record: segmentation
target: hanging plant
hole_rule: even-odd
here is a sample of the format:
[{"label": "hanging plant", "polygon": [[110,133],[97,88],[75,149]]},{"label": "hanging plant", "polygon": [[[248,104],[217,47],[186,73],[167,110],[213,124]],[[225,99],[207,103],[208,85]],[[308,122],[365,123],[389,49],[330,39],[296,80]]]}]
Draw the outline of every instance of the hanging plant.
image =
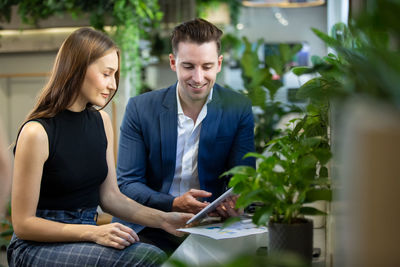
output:
[{"label": "hanging plant", "polygon": [[231,25],[235,25],[238,23],[239,19],[240,12],[240,8],[242,5],[242,1],[240,0],[197,0],[196,3],[196,12],[198,17],[206,17],[206,12],[211,9],[214,9],[220,5],[218,4],[225,3],[228,5],[230,14]]},{"label": "hanging plant", "polygon": [[146,59],[141,55],[139,46],[140,40],[150,39],[149,32],[158,27],[163,15],[158,4],[158,0],[70,0],[58,1],[48,0],[44,1],[40,0],[6,0],[0,2],[0,22],[11,22],[12,6],[18,6],[18,14],[24,24],[36,25],[41,21],[53,16],[61,16],[68,14],[75,19],[83,17],[85,15],[89,15],[90,25],[96,29],[103,31],[106,24],[114,26],[111,34],[123,51],[125,56],[122,62],[122,69],[123,73],[133,72],[131,82],[134,86],[135,90],[132,94],[137,94],[140,90],[142,86],[140,71]]}]

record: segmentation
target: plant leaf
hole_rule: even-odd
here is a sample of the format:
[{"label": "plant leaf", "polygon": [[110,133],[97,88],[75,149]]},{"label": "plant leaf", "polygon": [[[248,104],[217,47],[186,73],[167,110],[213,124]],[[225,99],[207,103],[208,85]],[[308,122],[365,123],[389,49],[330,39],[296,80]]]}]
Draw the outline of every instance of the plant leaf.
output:
[{"label": "plant leaf", "polygon": [[312,207],[303,207],[301,208],[300,209],[300,214],[307,215],[327,215],[327,213]]},{"label": "plant leaf", "polygon": [[227,176],[234,175],[241,175],[250,176],[254,176],[256,172],[254,168],[249,166],[238,165],[240,166],[235,166],[235,167],[227,171],[220,175],[220,178]]},{"label": "plant leaf", "polygon": [[292,72],[296,75],[298,76],[309,73],[313,72],[312,68],[308,67],[303,67],[303,66],[301,67],[296,67],[292,68]]},{"label": "plant leaf", "polygon": [[227,219],[226,219],[223,224],[222,227],[223,228],[225,228],[237,222],[240,222],[241,220],[241,218],[239,217],[231,217]]},{"label": "plant leaf", "polygon": [[322,40],[329,46],[334,47],[340,46],[340,42],[336,40],[328,35],[322,32],[315,28],[312,28],[312,30],[315,34],[316,35]]},{"label": "plant leaf", "polygon": [[254,224],[258,225],[267,225],[267,224],[272,213],[272,209],[270,207],[264,206],[264,207],[257,209],[255,213],[252,218]]},{"label": "plant leaf", "polygon": [[331,201],[332,201],[332,191],[329,189],[312,189],[308,191],[306,195],[305,203],[308,203],[320,200]]}]

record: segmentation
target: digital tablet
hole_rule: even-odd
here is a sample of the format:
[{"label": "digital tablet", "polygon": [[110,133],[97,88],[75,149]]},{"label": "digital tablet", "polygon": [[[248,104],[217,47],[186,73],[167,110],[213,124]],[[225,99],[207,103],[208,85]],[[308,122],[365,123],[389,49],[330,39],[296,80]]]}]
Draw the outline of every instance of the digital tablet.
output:
[{"label": "digital tablet", "polygon": [[189,224],[197,220],[204,218],[208,213],[212,211],[224,200],[229,196],[233,195],[233,188],[231,188],[228,190],[203,209],[193,217],[185,223],[188,224]]}]

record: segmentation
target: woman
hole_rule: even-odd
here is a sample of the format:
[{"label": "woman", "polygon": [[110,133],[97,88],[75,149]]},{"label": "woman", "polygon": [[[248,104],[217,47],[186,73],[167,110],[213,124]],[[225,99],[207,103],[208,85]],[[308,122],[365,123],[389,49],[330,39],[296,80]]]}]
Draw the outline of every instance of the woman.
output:
[{"label": "woman", "polygon": [[58,53],[50,80],[42,92],[36,105],[22,126],[16,142],[12,194],[12,219],[15,233],[8,249],[9,266],[150,266],[157,265],[165,258],[165,254],[156,247],[139,242],[138,236],[133,230],[119,223],[96,226],[97,215],[96,210],[98,204],[106,212],[118,217],[144,225],[160,228],[179,236],[177,228],[183,225],[193,215],[182,213],[167,213],[145,207],[124,196],[117,187],[113,153],[113,135],[110,118],[105,112],[95,110],[92,106],[104,107],[114,95],[118,87],[120,58],[119,51],[111,39],[99,32],[88,28],[82,28],[71,34],[64,42]]}]

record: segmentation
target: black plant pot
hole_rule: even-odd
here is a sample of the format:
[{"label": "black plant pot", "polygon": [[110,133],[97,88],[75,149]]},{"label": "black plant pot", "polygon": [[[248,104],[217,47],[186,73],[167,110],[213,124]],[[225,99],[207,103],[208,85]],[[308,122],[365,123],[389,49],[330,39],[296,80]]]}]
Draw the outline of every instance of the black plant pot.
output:
[{"label": "black plant pot", "polygon": [[305,260],[310,265],[312,260],[313,244],[313,224],[312,220],[301,219],[291,224],[275,223],[270,221],[268,229],[269,233],[269,244],[268,248],[270,254],[285,253],[291,253],[296,254]]}]

